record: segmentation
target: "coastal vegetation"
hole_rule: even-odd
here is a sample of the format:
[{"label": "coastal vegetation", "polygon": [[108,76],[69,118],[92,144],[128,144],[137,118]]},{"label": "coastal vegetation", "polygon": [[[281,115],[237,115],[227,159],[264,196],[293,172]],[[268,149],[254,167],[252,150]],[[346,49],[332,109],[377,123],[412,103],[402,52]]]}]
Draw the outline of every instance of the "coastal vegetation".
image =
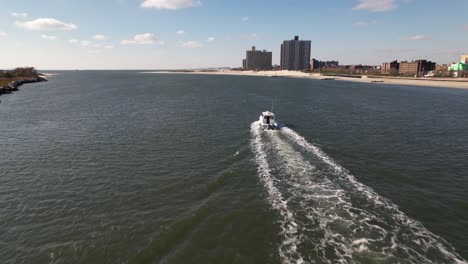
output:
[{"label": "coastal vegetation", "polygon": [[30,83],[46,81],[46,79],[42,78],[37,70],[33,67],[20,67],[22,68],[17,68],[13,70],[7,71],[0,71],[0,94],[7,94],[18,90],[18,87],[26,83]]}]

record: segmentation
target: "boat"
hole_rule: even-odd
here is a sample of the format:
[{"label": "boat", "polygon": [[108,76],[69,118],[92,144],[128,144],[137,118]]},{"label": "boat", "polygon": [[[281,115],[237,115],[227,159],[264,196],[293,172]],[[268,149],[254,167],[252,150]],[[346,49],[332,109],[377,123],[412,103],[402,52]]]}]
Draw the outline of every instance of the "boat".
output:
[{"label": "boat", "polygon": [[263,129],[274,130],[278,129],[278,125],[275,120],[275,114],[269,111],[265,111],[264,113],[263,111],[259,118],[260,123]]}]

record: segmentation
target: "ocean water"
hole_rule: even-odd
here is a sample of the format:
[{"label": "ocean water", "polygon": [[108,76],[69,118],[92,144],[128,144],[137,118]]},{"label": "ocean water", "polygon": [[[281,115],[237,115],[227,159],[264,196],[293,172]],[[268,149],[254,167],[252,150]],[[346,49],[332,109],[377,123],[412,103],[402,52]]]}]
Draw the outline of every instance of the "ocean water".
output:
[{"label": "ocean water", "polygon": [[[1,96],[0,111],[0,263],[467,263],[468,254],[468,90],[385,85],[283,78],[163,74],[142,74],[136,71],[69,71],[49,77],[49,82],[22,86],[20,92]],[[279,131],[262,131],[256,121],[260,112],[270,108],[273,100],[275,113],[284,126]]]}]

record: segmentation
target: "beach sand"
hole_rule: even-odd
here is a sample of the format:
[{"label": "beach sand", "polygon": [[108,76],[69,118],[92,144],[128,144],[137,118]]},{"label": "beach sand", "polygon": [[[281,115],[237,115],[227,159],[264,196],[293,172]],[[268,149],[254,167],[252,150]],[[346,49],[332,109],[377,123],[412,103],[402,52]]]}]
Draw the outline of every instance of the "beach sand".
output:
[{"label": "beach sand", "polygon": [[326,76],[315,73],[305,73],[297,71],[242,71],[221,70],[217,71],[186,71],[144,72],[144,73],[173,74],[197,74],[220,75],[228,75],[251,76],[274,77],[310,78],[323,80],[324,79],[332,79],[338,81],[345,81],[366,83],[385,84],[404,85],[434,87],[461,88],[468,89],[468,80],[460,79],[448,80],[424,78],[412,78],[378,77],[379,78],[363,76],[365,78],[358,78],[335,76]]}]

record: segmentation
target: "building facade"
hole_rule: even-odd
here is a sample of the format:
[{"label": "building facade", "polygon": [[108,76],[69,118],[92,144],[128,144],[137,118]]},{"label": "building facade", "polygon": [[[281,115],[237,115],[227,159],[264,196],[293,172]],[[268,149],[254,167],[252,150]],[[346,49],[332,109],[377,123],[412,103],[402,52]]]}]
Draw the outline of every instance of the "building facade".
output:
[{"label": "building facade", "polygon": [[468,63],[468,54],[463,54],[461,58],[461,62],[464,63]]},{"label": "building facade", "polygon": [[311,68],[310,64],[311,42],[310,40],[299,40],[299,36],[295,36],[294,40],[288,40],[284,41],[281,45],[281,70],[293,70],[295,71],[308,70]]},{"label": "building facade", "polygon": [[256,49],[254,45],[251,50],[246,51],[246,59],[243,60],[243,69],[246,70],[272,70],[273,66],[272,65],[272,52],[269,52],[265,50],[261,51]]},{"label": "building facade", "polygon": [[396,59],[395,61],[383,63],[381,69],[381,74],[394,74],[399,72],[399,69],[400,65]]},{"label": "building facade", "polygon": [[322,61],[314,59],[311,59],[310,64],[311,66],[311,70],[317,70],[326,67],[337,67],[339,66],[339,62],[337,61]]},{"label": "building facade", "polygon": [[418,61],[408,62],[401,62],[399,68],[399,73],[402,74],[411,75],[422,76],[431,71],[435,70],[436,63],[430,61],[424,60],[416,60]]}]

